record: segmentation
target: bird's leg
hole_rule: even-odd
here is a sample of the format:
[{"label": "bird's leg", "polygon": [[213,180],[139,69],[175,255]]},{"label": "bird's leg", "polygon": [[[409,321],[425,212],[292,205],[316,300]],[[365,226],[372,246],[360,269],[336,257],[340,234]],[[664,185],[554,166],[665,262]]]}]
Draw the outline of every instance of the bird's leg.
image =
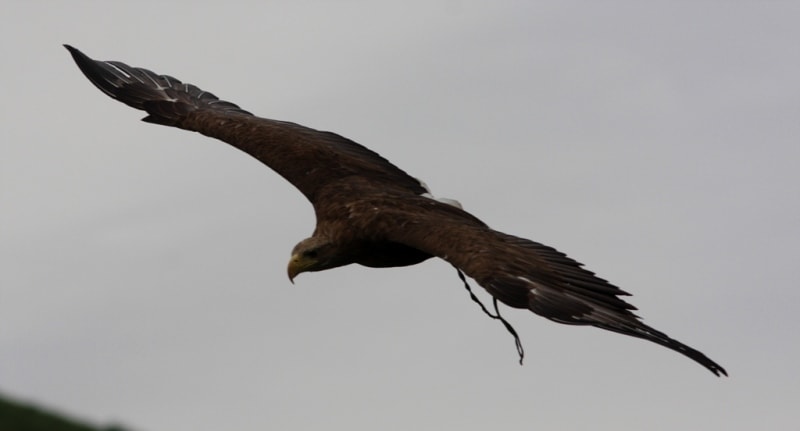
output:
[{"label": "bird's leg", "polygon": [[498,306],[498,302],[496,298],[493,298],[493,303],[496,314],[492,314],[487,309],[473,292],[467,281],[465,276],[460,269],[456,268],[460,279],[469,293],[472,300],[478,304],[485,314],[494,319],[500,320],[508,331],[514,338],[516,347],[519,357],[519,362],[522,366],[524,357],[524,350],[520,339],[516,331],[510,323],[503,318],[500,314]]}]

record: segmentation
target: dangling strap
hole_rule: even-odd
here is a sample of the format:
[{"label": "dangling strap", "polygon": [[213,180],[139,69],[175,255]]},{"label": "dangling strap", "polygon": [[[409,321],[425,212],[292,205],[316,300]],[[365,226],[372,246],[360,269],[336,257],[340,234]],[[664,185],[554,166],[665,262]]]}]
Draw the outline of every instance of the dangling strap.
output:
[{"label": "dangling strap", "polygon": [[460,269],[456,268],[458,274],[465,287],[469,293],[472,300],[477,303],[486,315],[494,319],[500,320],[508,331],[514,338],[516,347],[519,357],[519,362],[522,366],[524,357],[524,350],[520,339],[516,331],[510,323],[501,316],[498,307],[498,302],[496,298],[493,298],[493,303],[496,314],[491,314],[474,293],[468,283],[465,276]]}]

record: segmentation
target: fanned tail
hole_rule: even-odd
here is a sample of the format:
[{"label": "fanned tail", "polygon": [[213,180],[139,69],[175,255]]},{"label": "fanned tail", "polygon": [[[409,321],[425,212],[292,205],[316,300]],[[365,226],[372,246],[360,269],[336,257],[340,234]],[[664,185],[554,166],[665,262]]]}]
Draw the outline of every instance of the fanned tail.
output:
[{"label": "fanned tail", "polygon": [[95,61],[70,45],[64,45],[84,75],[98,88],[109,96],[136,109],[145,110],[149,115],[142,121],[170,126],[180,127],[182,120],[193,111],[210,109],[246,115],[252,114],[227,101],[222,101],[213,94],[202,90],[192,84],[184,83],[173,77],[166,75],[159,75],[147,69],[132,67],[120,62],[112,61]]}]

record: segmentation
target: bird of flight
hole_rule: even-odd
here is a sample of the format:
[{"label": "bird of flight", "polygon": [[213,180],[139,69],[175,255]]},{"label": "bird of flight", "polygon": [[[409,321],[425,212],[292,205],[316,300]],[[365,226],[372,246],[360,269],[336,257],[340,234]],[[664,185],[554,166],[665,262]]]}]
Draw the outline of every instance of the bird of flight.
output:
[{"label": "bird of flight", "polygon": [[[558,323],[592,326],[651,341],[687,356],[717,375],[727,375],[725,369],[702,353],[646,325],[632,311],[637,308],[620,298],[629,294],[584,268],[581,264],[549,246],[493,230],[452,201],[434,199],[424,184],[369,149],[337,134],[320,131],[289,122],[261,118],[192,85],[171,77],[114,61],[95,61],[70,45],[65,45],[82,72],[95,86],[110,97],[148,114],[143,121],[197,132],[223,141],[258,159],[289,181],[312,203],[316,217],[316,227],[312,236],[299,242],[292,250],[287,272],[291,281],[302,272],[325,270],[355,263],[370,267],[392,267],[412,265],[436,256],[453,265],[469,290],[464,274],[475,280],[493,297],[496,312],[498,300],[510,307],[526,309]],[[493,315],[481,305],[486,314],[501,320],[515,337],[521,360],[523,352],[515,331],[499,314]]]}]

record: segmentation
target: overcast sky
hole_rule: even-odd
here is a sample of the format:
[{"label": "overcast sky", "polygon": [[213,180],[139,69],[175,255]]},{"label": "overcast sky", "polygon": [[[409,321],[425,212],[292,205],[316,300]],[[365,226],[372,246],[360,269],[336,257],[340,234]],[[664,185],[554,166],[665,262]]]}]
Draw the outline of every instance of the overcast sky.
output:
[{"label": "overcast sky", "polygon": [[[798,425],[800,342],[798,257],[800,253],[800,7],[797,2],[472,2],[427,0],[396,2],[255,2],[207,6],[194,2],[7,2],[0,18],[3,90],[0,113],[0,392],[36,401],[98,423],[119,422],[142,431],[197,430],[483,430],[490,429],[615,430],[723,430],[782,429]],[[291,248],[314,229],[312,206],[290,184],[249,156],[202,135],[139,122],[144,114],[107,98],[82,76],[61,44],[70,43],[97,59],[124,61],[190,82],[259,115],[334,131],[372,148],[429,185],[437,195],[455,198],[493,228],[555,246],[627,291],[647,323],[700,350],[727,368],[731,378],[719,379],[689,359],[654,344],[595,329],[559,325],[522,310],[503,309],[520,334],[529,356],[520,368],[510,335],[472,303],[452,268],[439,259],[402,269],[371,269],[354,266],[287,279],[286,266]]]}]

